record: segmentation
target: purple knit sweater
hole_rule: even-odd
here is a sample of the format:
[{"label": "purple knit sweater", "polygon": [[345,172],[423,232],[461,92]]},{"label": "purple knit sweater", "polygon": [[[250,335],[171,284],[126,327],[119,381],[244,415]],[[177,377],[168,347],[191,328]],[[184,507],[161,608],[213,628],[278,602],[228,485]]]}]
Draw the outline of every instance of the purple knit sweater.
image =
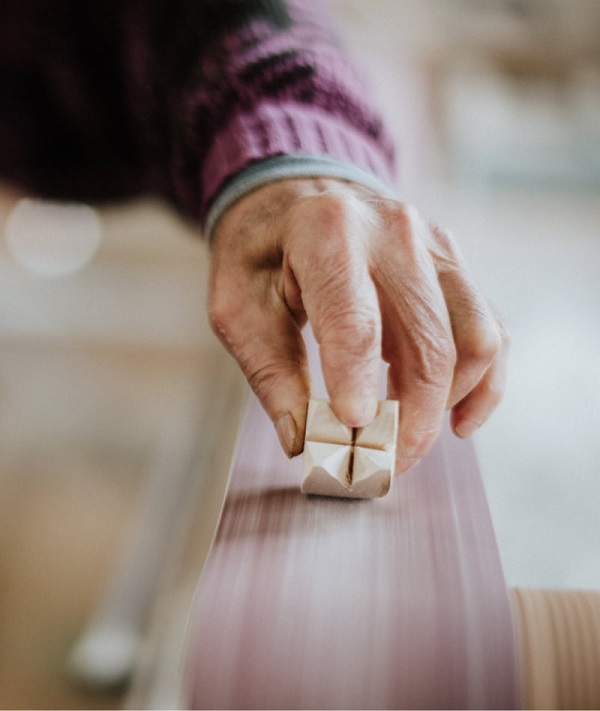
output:
[{"label": "purple knit sweater", "polygon": [[144,192],[159,193],[202,222],[215,196],[244,168],[271,157],[293,155],[326,156],[364,169],[386,181],[393,181],[393,151],[391,142],[367,99],[365,83],[340,51],[318,9],[322,1],[244,0],[3,0],[0,27],[0,175],[26,190],[58,199],[112,200]]}]

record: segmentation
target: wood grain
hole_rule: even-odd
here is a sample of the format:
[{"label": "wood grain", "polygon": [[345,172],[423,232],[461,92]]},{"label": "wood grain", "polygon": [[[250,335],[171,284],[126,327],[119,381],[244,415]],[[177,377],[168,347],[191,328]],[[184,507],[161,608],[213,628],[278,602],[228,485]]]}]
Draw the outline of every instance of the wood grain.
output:
[{"label": "wood grain", "polygon": [[472,445],[455,439],[447,429],[427,459],[397,481],[386,498],[366,501],[306,497],[299,492],[300,462],[284,459],[270,424],[257,402],[252,403],[242,428],[228,493],[214,545],[201,579],[192,618],[185,682],[191,708],[515,708],[518,704],[517,666],[510,607],[488,508]]},{"label": "wood grain", "polygon": [[523,695],[524,707],[530,709],[600,709],[600,591],[524,589],[519,587],[511,592],[520,645],[522,670],[524,682]]}]

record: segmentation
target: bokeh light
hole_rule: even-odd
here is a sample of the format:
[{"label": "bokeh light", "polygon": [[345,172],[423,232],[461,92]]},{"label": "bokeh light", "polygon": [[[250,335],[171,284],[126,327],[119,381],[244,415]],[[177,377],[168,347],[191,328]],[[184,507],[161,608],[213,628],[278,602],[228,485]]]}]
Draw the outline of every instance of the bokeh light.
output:
[{"label": "bokeh light", "polygon": [[52,278],[65,276],[78,271],[91,261],[99,246],[102,234],[102,224],[97,211],[87,205],[79,203],[61,203],[25,198],[18,201],[9,215],[5,227],[5,237],[7,248],[13,259],[28,270],[40,276]]}]

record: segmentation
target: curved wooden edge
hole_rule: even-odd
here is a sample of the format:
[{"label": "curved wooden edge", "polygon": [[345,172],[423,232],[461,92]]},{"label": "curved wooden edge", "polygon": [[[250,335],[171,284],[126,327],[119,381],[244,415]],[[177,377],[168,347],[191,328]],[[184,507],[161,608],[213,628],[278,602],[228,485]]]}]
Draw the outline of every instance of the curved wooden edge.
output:
[{"label": "curved wooden edge", "polygon": [[520,649],[524,707],[528,709],[600,709],[600,591],[552,590],[516,588],[510,592],[514,618]]}]

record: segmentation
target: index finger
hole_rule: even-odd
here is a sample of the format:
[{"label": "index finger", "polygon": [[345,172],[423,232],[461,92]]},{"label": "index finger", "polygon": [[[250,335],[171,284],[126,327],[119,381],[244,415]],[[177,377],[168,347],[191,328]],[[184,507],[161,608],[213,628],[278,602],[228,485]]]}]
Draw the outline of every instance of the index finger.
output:
[{"label": "index finger", "polygon": [[376,289],[370,277],[364,230],[366,226],[351,202],[332,192],[304,198],[303,213],[304,218],[291,242],[287,257],[288,265],[297,281],[306,315],[311,323],[319,349],[324,379],[334,412],[343,423],[351,427],[361,427],[370,423],[376,413],[381,359],[381,319]]}]

